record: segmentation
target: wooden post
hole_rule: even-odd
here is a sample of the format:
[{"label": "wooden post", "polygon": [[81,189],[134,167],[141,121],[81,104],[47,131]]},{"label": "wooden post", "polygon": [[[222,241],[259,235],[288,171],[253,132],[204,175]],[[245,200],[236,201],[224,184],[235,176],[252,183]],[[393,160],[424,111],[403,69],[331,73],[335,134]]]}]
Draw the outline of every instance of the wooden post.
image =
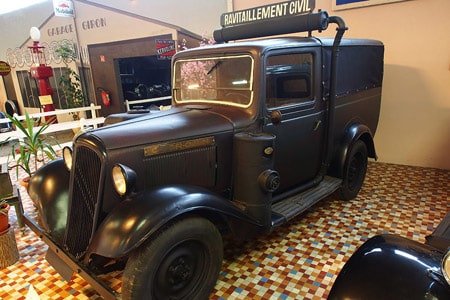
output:
[{"label": "wooden post", "polygon": [[19,252],[17,246],[13,227],[10,226],[9,229],[1,233],[0,234],[0,269],[7,267],[15,263],[19,260]]}]

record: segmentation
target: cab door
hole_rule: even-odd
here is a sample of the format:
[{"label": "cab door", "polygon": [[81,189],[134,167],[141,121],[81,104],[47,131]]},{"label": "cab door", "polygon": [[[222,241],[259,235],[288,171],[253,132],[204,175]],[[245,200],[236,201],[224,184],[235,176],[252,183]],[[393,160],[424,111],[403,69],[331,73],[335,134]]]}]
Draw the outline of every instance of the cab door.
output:
[{"label": "cab door", "polygon": [[267,55],[265,63],[266,92],[265,99],[266,106],[265,113],[265,124],[263,130],[276,136],[274,158],[274,169],[280,173],[281,183],[277,193],[283,192],[312,180],[319,172],[322,160],[325,129],[325,116],[324,105],[321,99],[321,59],[319,47],[310,49],[302,49],[295,52],[278,52]]}]

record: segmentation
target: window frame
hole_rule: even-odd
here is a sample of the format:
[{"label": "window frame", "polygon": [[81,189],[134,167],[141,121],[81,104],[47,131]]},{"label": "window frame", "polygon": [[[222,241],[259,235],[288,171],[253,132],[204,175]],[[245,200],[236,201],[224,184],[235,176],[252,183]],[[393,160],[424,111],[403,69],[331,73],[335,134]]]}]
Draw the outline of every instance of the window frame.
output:
[{"label": "window frame", "polygon": [[[301,108],[310,108],[314,106],[316,102],[317,92],[317,87],[314,80],[316,71],[315,68],[316,52],[311,49],[303,49],[300,51],[288,51],[290,52],[282,51],[270,52],[265,59],[264,72],[266,88],[265,89],[265,103],[267,110],[271,111],[276,110],[296,109]],[[282,105],[269,105],[268,103],[270,100],[269,90],[274,89],[270,86],[271,84],[268,73],[268,67],[272,65],[269,64],[271,58],[285,56],[297,56],[302,56],[306,55],[310,56],[309,61],[309,92],[309,96],[294,98],[289,98],[294,100],[292,101],[287,101],[280,97],[274,99],[281,99]],[[285,77],[291,77],[295,76],[295,70],[292,72],[287,72]],[[292,68],[292,64],[285,64],[286,69]],[[277,89],[280,87],[275,83],[275,88]],[[281,77],[274,76],[274,78],[279,79]],[[299,65],[306,65],[306,63],[298,64]],[[279,63],[278,66],[282,66]]]}]

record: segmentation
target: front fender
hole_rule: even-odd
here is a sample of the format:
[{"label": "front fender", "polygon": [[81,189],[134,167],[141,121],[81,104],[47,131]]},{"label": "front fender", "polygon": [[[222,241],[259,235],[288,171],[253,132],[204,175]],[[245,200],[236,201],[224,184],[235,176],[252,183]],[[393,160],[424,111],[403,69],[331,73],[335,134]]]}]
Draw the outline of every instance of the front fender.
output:
[{"label": "front fender", "polygon": [[129,197],[117,205],[108,215],[99,227],[91,243],[87,253],[86,260],[93,253],[111,258],[122,257],[140,245],[165,224],[176,217],[189,212],[205,212],[226,217],[225,221],[248,225],[256,230],[260,228],[260,224],[237,208],[226,199],[203,188],[183,185],[173,185],[150,190]]},{"label": "front fender", "polygon": [[344,266],[332,287],[328,299],[332,300],[337,299],[450,299],[450,287],[446,281],[440,269],[441,263],[444,253],[431,246],[407,239],[399,236],[385,234],[371,238],[356,251]]},{"label": "front fender", "polygon": [[58,159],[48,163],[39,169],[32,177],[29,183],[28,189],[28,193],[38,210],[44,228],[56,241],[62,241],[62,240],[66,226],[69,194],[68,190],[70,174],[64,164],[63,159]]}]

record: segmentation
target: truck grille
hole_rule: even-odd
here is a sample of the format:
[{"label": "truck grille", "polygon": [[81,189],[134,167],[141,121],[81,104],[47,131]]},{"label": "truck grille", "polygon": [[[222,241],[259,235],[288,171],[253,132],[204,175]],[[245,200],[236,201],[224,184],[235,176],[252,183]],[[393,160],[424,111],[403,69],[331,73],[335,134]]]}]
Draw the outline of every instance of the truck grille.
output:
[{"label": "truck grille", "polygon": [[216,146],[211,146],[202,148],[182,151],[150,157],[144,160],[145,168],[147,172],[146,177],[150,185],[155,186],[171,183],[184,184],[191,184],[206,187],[211,187],[215,185],[216,175]]},{"label": "truck grille", "polygon": [[98,192],[101,169],[102,164],[101,159],[95,152],[88,148],[80,146],[75,149],[74,157],[77,162],[73,164],[74,172],[72,179],[72,195],[70,204],[68,220],[65,237],[64,241],[68,251],[77,258],[81,257],[87,249],[93,231],[95,219],[95,214],[98,196]]}]

